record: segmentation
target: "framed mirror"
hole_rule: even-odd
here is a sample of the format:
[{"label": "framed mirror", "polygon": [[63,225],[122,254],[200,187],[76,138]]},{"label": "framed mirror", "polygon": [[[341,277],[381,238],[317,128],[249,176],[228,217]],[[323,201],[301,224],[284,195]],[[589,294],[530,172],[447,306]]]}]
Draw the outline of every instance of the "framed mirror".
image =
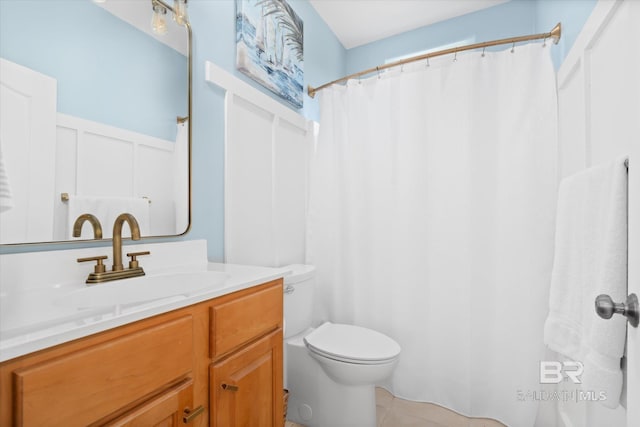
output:
[{"label": "framed mirror", "polygon": [[[79,215],[90,213],[100,221],[104,238],[110,238],[113,222],[120,213],[130,212],[138,219],[142,237],[182,235],[190,227],[191,99],[191,30],[187,20],[177,23],[170,5],[161,0],[117,0],[103,1],[81,0],[2,0],[0,6],[0,243],[6,245],[90,240],[95,238],[93,227],[86,223],[77,238],[73,234],[73,224]],[[160,27],[161,36],[152,32],[152,24]]]}]

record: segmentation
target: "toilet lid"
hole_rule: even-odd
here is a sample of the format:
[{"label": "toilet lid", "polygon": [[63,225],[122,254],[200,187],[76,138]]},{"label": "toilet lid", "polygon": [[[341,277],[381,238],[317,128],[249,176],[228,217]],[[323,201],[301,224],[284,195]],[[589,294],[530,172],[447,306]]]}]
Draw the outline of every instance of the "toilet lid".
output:
[{"label": "toilet lid", "polygon": [[337,324],[326,322],[304,338],[305,345],[313,352],[333,359],[356,363],[371,363],[388,361],[397,357],[401,350],[399,344],[387,336],[374,330],[353,325]]}]

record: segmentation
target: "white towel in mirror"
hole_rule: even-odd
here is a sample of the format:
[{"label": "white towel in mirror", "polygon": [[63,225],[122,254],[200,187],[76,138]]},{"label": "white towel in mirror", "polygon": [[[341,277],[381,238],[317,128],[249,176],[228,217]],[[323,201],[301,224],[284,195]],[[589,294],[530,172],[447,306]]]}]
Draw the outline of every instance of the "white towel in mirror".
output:
[{"label": "white towel in mirror", "polygon": [[[93,230],[90,224],[83,224],[81,237],[75,238],[72,236],[74,223],[77,217],[86,213],[90,213],[97,217],[103,229],[103,238],[111,238],[115,219],[122,213],[130,213],[135,217],[139,225],[141,236],[149,236],[149,200],[139,197],[135,198],[131,197],[107,197],[87,196],[69,195],[68,205],[67,236],[70,239],[93,239]],[[122,237],[130,237],[131,233],[128,224],[125,222],[122,233]]]}]

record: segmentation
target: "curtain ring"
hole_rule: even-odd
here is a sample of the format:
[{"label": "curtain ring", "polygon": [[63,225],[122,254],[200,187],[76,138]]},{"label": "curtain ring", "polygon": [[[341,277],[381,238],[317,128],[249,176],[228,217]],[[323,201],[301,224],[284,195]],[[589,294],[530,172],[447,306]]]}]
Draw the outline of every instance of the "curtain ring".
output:
[{"label": "curtain ring", "polygon": [[456,62],[457,60],[457,49],[454,54],[454,57],[453,62]]},{"label": "curtain ring", "polygon": [[430,67],[430,59],[428,56],[426,59],[426,67]]},{"label": "curtain ring", "polygon": [[543,41],[543,45],[542,46],[543,48],[546,47],[546,43],[547,37],[545,37]]},{"label": "curtain ring", "polygon": [[485,53],[486,47],[483,47],[483,51],[482,52],[481,57],[485,57]]},{"label": "curtain ring", "polygon": [[514,53],[515,49],[515,41],[512,46],[511,53]]},{"label": "curtain ring", "polygon": [[401,73],[404,72],[404,64],[405,63],[401,64]]},{"label": "curtain ring", "polygon": [[378,79],[380,79],[380,71],[378,66],[376,66],[377,76],[378,74]]}]

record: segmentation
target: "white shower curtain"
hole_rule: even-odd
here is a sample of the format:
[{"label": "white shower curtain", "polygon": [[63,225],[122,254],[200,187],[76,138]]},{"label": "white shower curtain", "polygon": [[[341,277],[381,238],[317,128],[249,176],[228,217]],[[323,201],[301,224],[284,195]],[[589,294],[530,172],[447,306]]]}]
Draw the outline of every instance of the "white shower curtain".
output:
[{"label": "white shower curtain", "polygon": [[513,427],[533,426],[538,401],[533,392],[539,391],[539,363],[544,353],[542,338],[552,259],[556,185],[556,97],[555,74],[549,55],[550,47],[533,44],[499,52],[473,53],[416,64],[364,80],[327,88],[320,93],[320,129],[311,169],[308,234],[308,262],[318,266],[319,318],[361,325],[382,331],[397,340],[402,348],[399,364],[387,387],[398,397],[437,403],[469,416],[495,418]]}]

